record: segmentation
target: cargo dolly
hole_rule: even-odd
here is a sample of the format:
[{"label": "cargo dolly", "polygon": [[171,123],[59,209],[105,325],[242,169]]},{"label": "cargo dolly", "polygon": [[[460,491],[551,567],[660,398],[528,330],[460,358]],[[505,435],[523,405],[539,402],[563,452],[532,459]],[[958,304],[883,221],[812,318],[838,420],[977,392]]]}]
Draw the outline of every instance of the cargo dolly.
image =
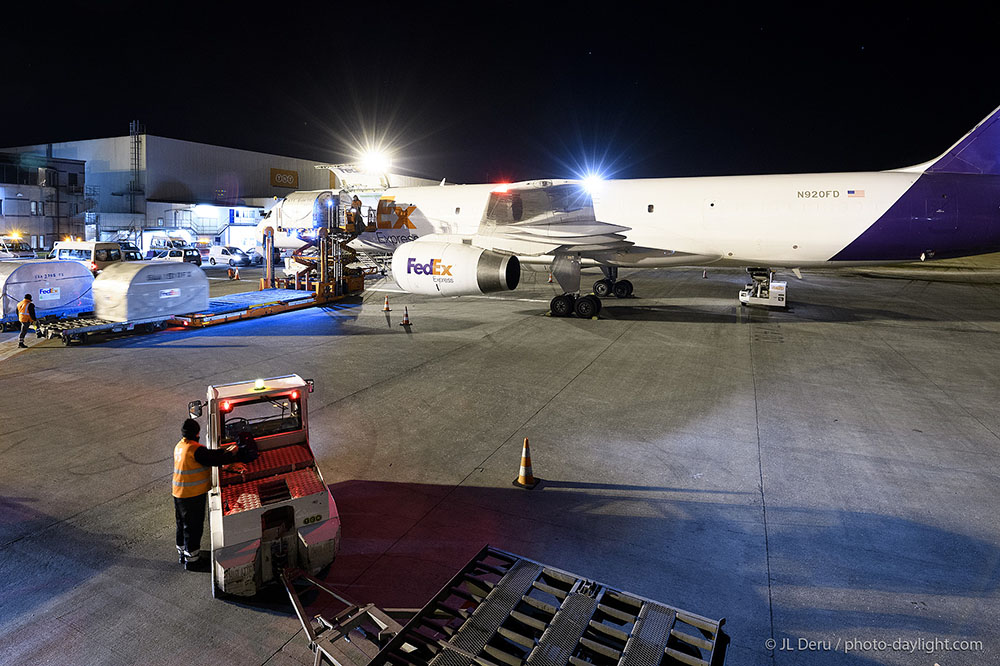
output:
[{"label": "cargo dolly", "polygon": [[175,325],[195,328],[270,315],[314,306],[327,301],[314,292],[294,289],[260,289],[262,290],[241,293],[209,299],[208,308],[199,312],[173,315],[169,322]]},{"label": "cargo dolly", "polygon": [[[714,620],[608,586],[487,545],[422,609],[415,612],[402,628],[391,616],[396,612],[353,604],[310,575],[287,569],[281,577],[316,658],[314,663],[347,666],[719,666],[724,663],[729,640],[722,629],[726,619]],[[312,589],[335,598],[348,607],[330,619],[322,615],[307,618],[300,595]],[[300,593],[295,583],[309,583]]]},{"label": "cargo dolly", "polygon": [[168,315],[122,322],[110,321],[90,316],[86,316],[48,321],[40,321],[38,325],[38,332],[44,337],[50,339],[59,337],[66,346],[74,342],[83,343],[92,335],[109,335],[156,331],[165,328],[172,316]]},{"label": "cargo dolly", "polygon": [[86,342],[89,336],[97,335],[131,334],[158,331],[170,326],[180,326],[196,328],[270,315],[314,306],[319,303],[315,293],[290,289],[265,289],[209,299],[208,309],[197,313],[171,314],[125,321],[110,321],[96,317],[90,312],[74,318],[52,319],[39,322],[38,330],[44,338],[61,338],[65,345]]}]

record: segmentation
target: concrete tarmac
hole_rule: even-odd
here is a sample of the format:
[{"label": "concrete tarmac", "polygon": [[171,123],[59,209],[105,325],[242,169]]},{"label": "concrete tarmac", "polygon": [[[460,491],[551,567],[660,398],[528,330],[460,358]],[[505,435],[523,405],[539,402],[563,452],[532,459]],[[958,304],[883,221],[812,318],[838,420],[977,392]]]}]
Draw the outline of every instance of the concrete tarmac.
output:
[{"label": "concrete tarmac", "polygon": [[[17,353],[15,333],[0,335],[0,392],[0,662],[58,664],[309,664],[312,654],[282,592],[241,604],[212,599],[208,574],[186,572],[176,564],[170,487],[171,455],[188,402],[205,396],[206,385],[292,373],[316,379],[310,405],[311,443],[343,518],[343,548],[327,578],[349,597],[386,606],[421,606],[486,543],[712,618],[727,617],[729,664],[1000,664],[1000,523],[997,519],[1000,434],[1000,278],[988,266],[935,271],[806,271],[801,281],[788,274],[788,311],[740,307],[735,297],[746,275],[727,270],[622,271],[635,285],[636,299],[607,299],[599,321],[544,316],[558,287],[529,272],[516,292],[495,297],[432,299],[396,293],[392,282],[371,282],[372,291],[339,304],[195,331],[172,330],[71,347],[45,340]],[[530,492],[513,487],[524,437],[529,437],[538,487]],[[212,280],[213,294],[253,287],[258,273],[244,270],[244,281]],[[406,305],[413,326],[399,326]],[[381,312],[387,294],[393,312]]]}]

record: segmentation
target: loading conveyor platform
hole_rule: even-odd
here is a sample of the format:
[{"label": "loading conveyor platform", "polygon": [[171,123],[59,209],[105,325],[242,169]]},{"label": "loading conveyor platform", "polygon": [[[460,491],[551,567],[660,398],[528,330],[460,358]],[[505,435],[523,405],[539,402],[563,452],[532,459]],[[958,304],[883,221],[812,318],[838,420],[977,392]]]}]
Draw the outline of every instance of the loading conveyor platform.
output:
[{"label": "loading conveyor platform", "polygon": [[[487,545],[422,609],[418,610],[404,627],[394,629],[384,616],[366,631],[357,622],[370,609],[352,606],[330,621],[318,615],[312,623],[306,619],[291,582],[286,579],[287,588],[308,636],[317,662],[346,666],[722,666],[730,639],[721,631],[726,619],[714,620],[607,586]],[[354,618],[352,626],[337,626],[338,618]],[[367,640],[364,651],[355,649]],[[381,648],[372,658],[373,647]]]},{"label": "loading conveyor platform", "polygon": [[171,324],[190,327],[203,327],[243,319],[265,316],[298,309],[310,307],[326,302],[326,299],[317,298],[316,292],[292,289],[263,289],[261,290],[238,293],[209,299],[209,307],[200,312],[175,315],[171,320]]}]

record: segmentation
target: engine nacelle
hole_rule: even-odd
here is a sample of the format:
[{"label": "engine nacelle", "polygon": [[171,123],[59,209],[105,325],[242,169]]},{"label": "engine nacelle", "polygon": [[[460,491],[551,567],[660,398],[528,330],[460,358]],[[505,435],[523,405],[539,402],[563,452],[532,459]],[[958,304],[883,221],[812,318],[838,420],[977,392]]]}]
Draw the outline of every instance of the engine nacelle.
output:
[{"label": "engine nacelle", "polygon": [[451,296],[479,294],[516,289],[520,279],[520,263],[516,256],[506,255],[465,244],[415,241],[403,244],[394,251],[392,261],[392,273],[398,285],[407,292],[425,295],[446,295]]}]

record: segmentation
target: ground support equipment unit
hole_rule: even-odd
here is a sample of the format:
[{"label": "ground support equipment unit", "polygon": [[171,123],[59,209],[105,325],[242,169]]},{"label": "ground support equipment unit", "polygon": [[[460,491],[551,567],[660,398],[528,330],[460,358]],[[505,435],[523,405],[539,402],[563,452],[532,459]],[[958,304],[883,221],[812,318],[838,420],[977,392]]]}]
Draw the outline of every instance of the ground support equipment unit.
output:
[{"label": "ground support equipment unit", "polygon": [[123,322],[111,321],[87,316],[49,321],[39,322],[38,331],[42,336],[49,339],[60,338],[66,346],[74,342],[83,343],[92,335],[114,335],[129,334],[161,330],[166,327],[172,316],[168,315]]},{"label": "ground support equipment unit", "polygon": [[336,504],[318,469],[309,444],[307,398],[313,383],[294,374],[280,377],[207,387],[207,402],[190,402],[189,411],[193,417],[202,415],[202,407],[208,407],[207,447],[214,449],[235,444],[241,432],[252,434],[259,454],[252,463],[213,468],[213,480],[208,502],[211,537],[211,570],[214,595],[252,596],[265,585],[279,581],[281,573],[291,566],[315,575],[333,562],[340,546],[340,521]]},{"label": "ground support equipment unit", "polygon": [[171,314],[125,321],[109,321],[88,313],[81,317],[50,320],[39,322],[39,330],[45,338],[60,338],[68,345],[74,342],[86,342],[89,336],[142,333],[161,330],[169,326],[180,326],[188,328],[198,328],[235,321],[266,316],[315,306],[327,302],[318,300],[314,292],[290,289],[264,289],[208,299],[208,308],[203,311],[183,314]]},{"label": "ground support equipment unit", "polygon": [[314,292],[291,289],[264,289],[234,294],[209,299],[208,307],[203,311],[174,315],[169,322],[174,325],[196,328],[271,315],[314,306],[327,302],[320,300]]},{"label": "ground support equipment unit", "polygon": [[786,307],[786,282],[773,282],[773,272],[766,268],[746,268],[751,280],[739,294],[739,300],[742,305],[759,305],[773,307]]},{"label": "ground support equipment unit", "polygon": [[[402,628],[389,617],[393,611],[377,612],[348,602],[312,577],[288,572],[282,577],[316,657],[315,663],[348,666],[719,666],[724,663],[729,640],[722,629],[726,619],[714,620],[604,585],[523,557],[487,546],[452,578],[442,590]],[[330,620],[322,615],[307,619],[294,582],[302,578],[348,607]]]}]

